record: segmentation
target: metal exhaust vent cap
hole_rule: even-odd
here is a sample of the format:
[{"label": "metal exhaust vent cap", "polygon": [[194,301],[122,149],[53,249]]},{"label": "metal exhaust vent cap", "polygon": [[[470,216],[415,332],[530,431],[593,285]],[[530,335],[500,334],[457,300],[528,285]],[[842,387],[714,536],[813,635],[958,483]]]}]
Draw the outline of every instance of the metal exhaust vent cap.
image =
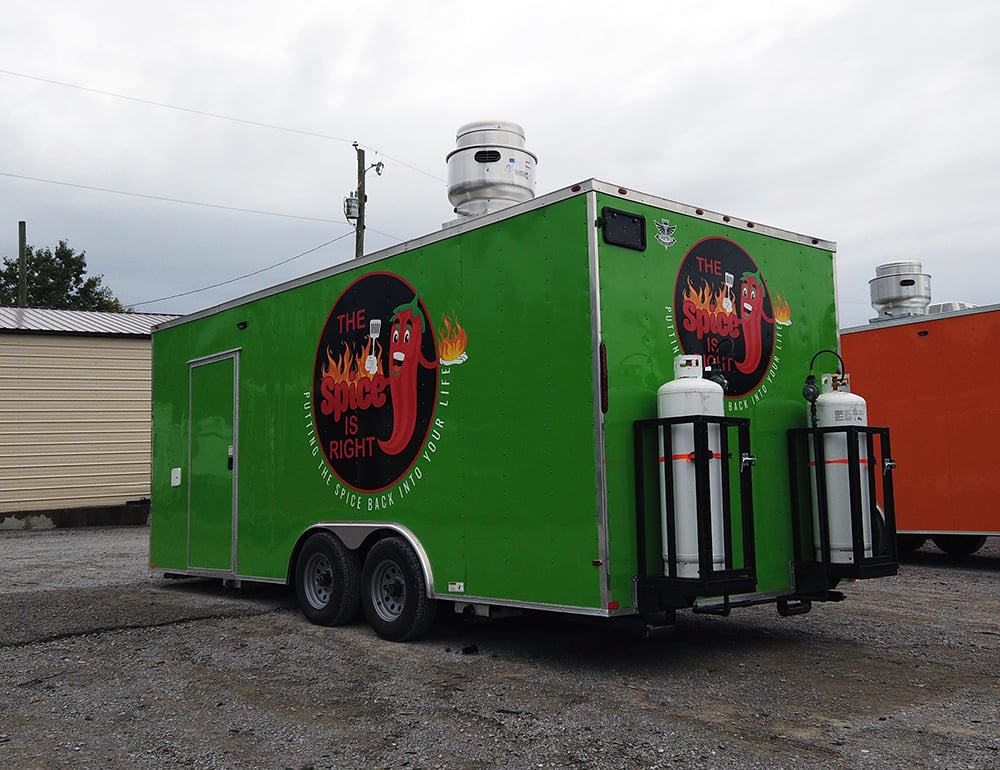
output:
[{"label": "metal exhaust vent cap", "polygon": [[914,261],[901,261],[876,266],[876,277],[869,281],[872,308],[878,313],[877,318],[871,319],[871,323],[905,317],[926,315],[931,296],[930,275],[922,272],[922,263]]},{"label": "metal exhaust vent cap", "polygon": [[446,157],[448,173],[448,197],[456,213],[462,216],[480,216],[534,198],[537,157],[526,149],[524,129],[516,123],[500,121],[480,121],[466,124],[457,129],[456,148]]}]

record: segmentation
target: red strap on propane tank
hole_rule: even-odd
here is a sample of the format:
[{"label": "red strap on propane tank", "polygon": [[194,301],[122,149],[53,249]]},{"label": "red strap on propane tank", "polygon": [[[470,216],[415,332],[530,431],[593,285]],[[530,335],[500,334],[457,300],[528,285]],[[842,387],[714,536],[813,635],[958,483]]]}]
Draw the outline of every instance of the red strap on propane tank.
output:
[{"label": "red strap on propane tank", "polygon": [[[676,454],[671,457],[675,461],[686,460],[690,462],[693,462],[695,458],[695,452],[687,453]],[[721,459],[721,453],[717,452],[713,452],[710,459]],[[660,462],[664,462],[664,458],[660,457]]]},{"label": "red strap on propane tank", "polygon": [[[690,462],[694,460],[694,452],[689,453],[685,453],[673,455],[672,458],[675,461],[686,460]],[[721,453],[717,452],[713,452],[711,458],[712,459],[721,459]],[[665,457],[661,455],[658,459],[659,464],[665,462]]]}]

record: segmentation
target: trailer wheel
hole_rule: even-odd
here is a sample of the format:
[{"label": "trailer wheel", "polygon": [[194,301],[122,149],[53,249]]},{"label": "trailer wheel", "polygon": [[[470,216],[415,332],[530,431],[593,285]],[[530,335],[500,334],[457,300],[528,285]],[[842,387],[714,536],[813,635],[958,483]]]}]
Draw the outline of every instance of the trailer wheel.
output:
[{"label": "trailer wheel", "polygon": [[314,623],[331,626],[352,622],[358,616],[360,604],[360,561],[356,553],[345,547],[338,537],[329,532],[321,531],[310,536],[303,546],[296,565],[295,586],[299,606],[306,617]]},{"label": "trailer wheel", "polygon": [[425,576],[415,553],[406,541],[398,537],[389,537],[376,543],[367,556],[362,573],[362,605],[366,618],[378,635],[390,641],[405,641],[418,638],[428,631],[434,618],[436,603],[428,597]]},{"label": "trailer wheel", "polygon": [[932,538],[935,545],[941,550],[950,555],[957,556],[967,556],[977,552],[986,544],[986,536],[978,535],[937,535]]}]

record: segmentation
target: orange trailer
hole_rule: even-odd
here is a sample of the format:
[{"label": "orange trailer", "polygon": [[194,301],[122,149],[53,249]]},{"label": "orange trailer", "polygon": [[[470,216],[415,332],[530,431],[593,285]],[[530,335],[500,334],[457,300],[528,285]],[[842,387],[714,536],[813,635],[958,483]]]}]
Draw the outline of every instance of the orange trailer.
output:
[{"label": "orange trailer", "polygon": [[977,308],[885,320],[841,331],[841,351],[851,377],[852,391],[866,398],[870,423],[892,427],[892,454],[898,465],[894,473],[896,519],[900,553],[917,549],[929,538],[943,551],[957,555],[973,554],[983,546],[987,536],[1000,534],[1000,511],[997,506],[1000,478],[994,452],[983,450],[1000,436],[1000,402],[997,389],[1000,382],[1000,358],[994,348],[1000,338],[1000,304]]}]

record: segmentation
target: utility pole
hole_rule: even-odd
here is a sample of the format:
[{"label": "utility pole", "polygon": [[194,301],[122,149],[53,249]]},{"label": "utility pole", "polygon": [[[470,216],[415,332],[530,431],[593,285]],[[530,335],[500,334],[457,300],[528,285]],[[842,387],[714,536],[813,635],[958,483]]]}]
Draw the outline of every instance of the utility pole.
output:
[{"label": "utility pole", "polygon": [[363,148],[355,141],[353,144],[357,152],[357,182],[358,216],[356,224],[356,247],[355,259],[363,258],[364,250],[365,208],[366,197],[365,190],[365,153]]},{"label": "utility pole", "polygon": [[26,221],[19,221],[18,225],[19,235],[19,273],[18,296],[17,306],[22,308],[27,306],[27,264],[26,241]]},{"label": "utility pole", "polygon": [[356,236],[355,258],[360,259],[364,254],[365,210],[366,206],[365,177],[367,171],[374,169],[377,175],[381,175],[384,164],[380,161],[367,168],[365,164],[365,151],[355,141],[353,145],[357,154],[357,189],[344,199],[344,213],[347,220],[355,226]]}]

